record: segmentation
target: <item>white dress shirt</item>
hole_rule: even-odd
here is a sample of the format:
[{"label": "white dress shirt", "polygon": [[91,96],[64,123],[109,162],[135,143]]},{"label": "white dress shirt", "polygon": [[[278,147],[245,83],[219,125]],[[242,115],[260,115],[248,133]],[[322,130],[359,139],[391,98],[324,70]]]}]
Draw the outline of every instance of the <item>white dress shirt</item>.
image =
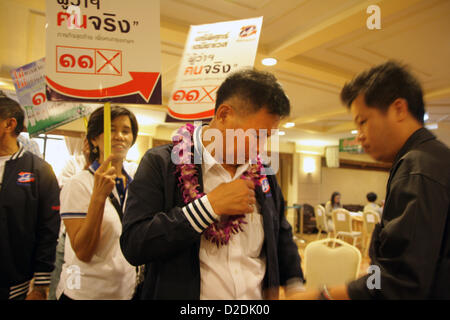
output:
[{"label": "white dress shirt", "polygon": [[[258,205],[256,205],[253,213],[245,215],[246,224],[241,225],[244,231],[232,235],[228,244],[219,247],[202,236],[199,251],[201,283],[200,294],[200,300],[215,299],[220,300],[225,299],[229,300],[238,299],[244,300],[251,299],[258,300],[262,299],[262,284],[266,269],[266,260],[262,251],[264,240],[263,219]],[[207,194],[222,183],[227,183],[239,178],[248,169],[249,164],[240,165],[233,177],[218,163],[204,147],[200,139],[194,139],[194,148],[202,150],[203,154],[202,170],[204,191]],[[193,137],[201,137],[201,131],[196,133]],[[202,128],[198,127],[196,131]]]}]

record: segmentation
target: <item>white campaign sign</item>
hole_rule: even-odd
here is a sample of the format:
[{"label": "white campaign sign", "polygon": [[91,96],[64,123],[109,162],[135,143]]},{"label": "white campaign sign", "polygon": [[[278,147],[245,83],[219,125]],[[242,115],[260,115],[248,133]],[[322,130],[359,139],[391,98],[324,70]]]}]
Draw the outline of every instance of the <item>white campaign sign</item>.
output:
[{"label": "white campaign sign", "polygon": [[143,104],[161,104],[160,51],[160,7],[159,0],[135,0],[131,1],[113,0],[46,0],[46,15],[47,19],[46,38],[46,70],[47,92],[49,100],[57,101],[66,100],[102,102],[106,101]]},{"label": "white campaign sign", "polygon": [[33,137],[52,130],[62,125],[77,119],[88,115],[100,105],[87,103],[58,101],[58,102],[47,101],[46,97],[45,66],[45,60],[44,58],[12,70],[11,75],[15,85],[17,98],[25,113],[25,124],[27,128],[27,132]]},{"label": "white campaign sign", "polygon": [[176,80],[169,103],[167,121],[191,121],[211,118],[214,114],[216,91],[225,78],[233,72],[243,68],[249,68],[253,67],[262,25],[262,17],[210,24],[191,26]]}]

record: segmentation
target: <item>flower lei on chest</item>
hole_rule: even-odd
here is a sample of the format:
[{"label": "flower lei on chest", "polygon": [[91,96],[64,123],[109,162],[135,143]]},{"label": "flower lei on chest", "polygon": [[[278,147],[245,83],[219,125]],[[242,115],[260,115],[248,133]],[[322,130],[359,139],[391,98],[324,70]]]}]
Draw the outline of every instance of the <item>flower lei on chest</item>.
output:
[{"label": "flower lei on chest", "polygon": [[[179,186],[182,192],[183,201],[186,205],[195,200],[204,196],[205,192],[199,192],[198,174],[196,165],[194,163],[194,155],[192,151],[193,145],[193,136],[195,127],[189,123],[178,129],[177,134],[173,137],[174,151],[178,154],[179,158],[175,173],[178,178]],[[221,220],[213,223],[205,230],[203,234],[205,238],[218,246],[223,245],[227,245],[232,235],[244,230],[241,225],[246,224],[244,213],[241,215],[221,216]],[[257,163],[250,165],[248,170],[241,175],[241,179],[252,180],[257,187],[261,185],[261,179],[266,176],[261,174],[262,164],[260,158],[257,156]]]}]

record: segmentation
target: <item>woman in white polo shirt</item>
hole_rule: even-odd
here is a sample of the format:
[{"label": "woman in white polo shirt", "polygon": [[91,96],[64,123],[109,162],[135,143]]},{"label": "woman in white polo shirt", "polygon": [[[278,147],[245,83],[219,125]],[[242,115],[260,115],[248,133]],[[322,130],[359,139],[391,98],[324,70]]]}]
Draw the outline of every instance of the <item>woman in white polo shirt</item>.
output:
[{"label": "woman in white polo shirt", "polygon": [[111,107],[111,155],[104,160],[103,106],[93,112],[89,119],[87,137],[89,144],[91,165],[88,170],[84,170],[74,176],[66,183],[61,191],[60,200],[61,204],[60,213],[65,225],[69,241],[65,241],[65,248],[64,263],[59,284],[56,293],[60,300],[75,299],[91,300],[106,299],[131,299],[134,292],[136,280],[136,269],[126,261],[120,249],[119,238],[122,230],[121,217],[126,196],[126,190],[132,178],[130,174],[135,174],[125,170],[124,161],[128,151],[137,139],[138,125],[133,113],[123,107]]}]

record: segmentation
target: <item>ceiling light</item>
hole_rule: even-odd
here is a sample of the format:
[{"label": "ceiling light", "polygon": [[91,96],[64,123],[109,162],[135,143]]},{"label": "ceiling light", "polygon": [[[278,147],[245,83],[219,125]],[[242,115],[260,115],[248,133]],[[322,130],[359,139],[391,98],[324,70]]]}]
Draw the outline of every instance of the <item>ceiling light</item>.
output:
[{"label": "ceiling light", "polygon": [[286,122],[288,123],[284,124],[285,129],[286,128],[290,128],[295,126],[295,123],[291,122]]},{"label": "ceiling light", "polygon": [[305,173],[312,173],[316,170],[316,166],[315,159],[310,157],[305,157],[303,160],[303,169]]},{"label": "ceiling light", "polygon": [[280,131],[279,130],[278,135],[283,136],[286,134],[285,131]]},{"label": "ceiling light", "polygon": [[351,134],[356,135],[358,132],[358,130],[353,130],[352,129]]},{"label": "ceiling light", "polygon": [[274,58],[266,58],[262,60],[262,64],[266,66],[272,66],[277,64],[277,60]]}]

